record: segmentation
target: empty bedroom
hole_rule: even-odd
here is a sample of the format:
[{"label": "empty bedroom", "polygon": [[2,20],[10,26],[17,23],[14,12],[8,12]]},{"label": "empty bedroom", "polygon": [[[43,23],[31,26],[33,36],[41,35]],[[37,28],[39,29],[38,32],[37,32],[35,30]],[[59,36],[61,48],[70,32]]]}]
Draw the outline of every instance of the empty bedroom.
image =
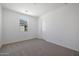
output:
[{"label": "empty bedroom", "polygon": [[79,56],[79,3],[0,3],[0,56]]}]

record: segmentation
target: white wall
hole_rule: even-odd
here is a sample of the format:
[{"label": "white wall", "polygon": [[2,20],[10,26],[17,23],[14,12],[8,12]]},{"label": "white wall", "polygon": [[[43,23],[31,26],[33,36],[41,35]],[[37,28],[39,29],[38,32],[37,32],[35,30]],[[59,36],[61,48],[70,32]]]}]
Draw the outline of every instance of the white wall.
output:
[{"label": "white wall", "polygon": [[19,22],[20,20],[19,19],[21,15],[24,15],[7,9],[5,8],[3,8],[3,41],[2,39],[4,45],[5,44],[15,42],[26,40],[34,38],[38,37],[37,36],[37,28],[38,24],[37,26],[38,19],[35,17],[26,15],[28,18],[28,31],[26,32],[22,32],[20,31]]},{"label": "white wall", "polygon": [[2,36],[2,8],[0,4],[0,46],[1,48],[1,44]]},{"label": "white wall", "polygon": [[[79,4],[69,4],[65,6],[64,6],[61,8],[55,11],[51,11],[44,15],[40,17],[39,22],[40,20],[39,25],[41,27],[38,27],[42,30],[39,30],[40,36],[41,37],[46,40],[53,43],[66,47],[71,49],[79,51]],[[40,25],[41,23],[42,21],[42,25]]]}]

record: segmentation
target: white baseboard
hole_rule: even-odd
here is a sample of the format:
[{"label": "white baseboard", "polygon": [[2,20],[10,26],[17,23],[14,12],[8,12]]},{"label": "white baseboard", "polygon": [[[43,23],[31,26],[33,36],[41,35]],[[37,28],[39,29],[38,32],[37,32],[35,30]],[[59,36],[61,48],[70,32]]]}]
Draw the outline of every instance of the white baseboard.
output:
[{"label": "white baseboard", "polygon": [[33,38],[23,39],[18,40],[14,41],[11,41],[3,42],[2,46],[3,45],[14,43],[23,41],[28,40],[30,40],[35,38],[37,37],[31,37]]},{"label": "white baseboard", "polygon": [[79,49],[76,49],[63,44],[63,41],[62,43],[54,42],[56,41],[52,42],[54,41],[45,40],[51,43],[53,43],[60,46],[67,48],[71,50],[79,52]]}]

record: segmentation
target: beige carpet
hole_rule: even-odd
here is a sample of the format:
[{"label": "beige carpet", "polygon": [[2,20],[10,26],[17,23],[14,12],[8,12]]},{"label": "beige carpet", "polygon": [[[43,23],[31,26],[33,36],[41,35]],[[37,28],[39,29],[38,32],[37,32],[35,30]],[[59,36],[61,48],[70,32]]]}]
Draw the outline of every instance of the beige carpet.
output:
[{"label": "beige carpet", "polygon": [[5,56],[72,56],[77,54],[75,53],[79,53],[72,50],[62,47],[52,43],[50,43],[44,40],[40,39],[30,39],[32,40],[28,40],[20,42],[13,43],[5,45],[3,45],[3,46],[0,50],[0,55]]}]

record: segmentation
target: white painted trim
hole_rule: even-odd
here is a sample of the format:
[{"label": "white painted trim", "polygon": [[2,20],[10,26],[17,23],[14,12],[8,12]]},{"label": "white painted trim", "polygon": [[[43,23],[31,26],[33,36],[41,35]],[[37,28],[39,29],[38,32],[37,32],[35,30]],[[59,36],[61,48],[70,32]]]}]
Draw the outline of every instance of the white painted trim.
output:
[{"label": "white painted trim", "polygon": [[[46,41],[69,49],[75,51],[79,52],[79,50],[78,49],[75,49],[71,47],[69,47],[65,45],[62,43],[59,44],[58,42],[53,42],[53,41],[46,40]],[[44,39],[45,40],[45,39]]]}]

